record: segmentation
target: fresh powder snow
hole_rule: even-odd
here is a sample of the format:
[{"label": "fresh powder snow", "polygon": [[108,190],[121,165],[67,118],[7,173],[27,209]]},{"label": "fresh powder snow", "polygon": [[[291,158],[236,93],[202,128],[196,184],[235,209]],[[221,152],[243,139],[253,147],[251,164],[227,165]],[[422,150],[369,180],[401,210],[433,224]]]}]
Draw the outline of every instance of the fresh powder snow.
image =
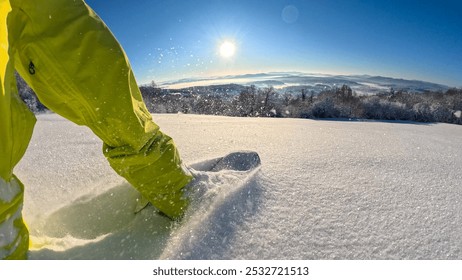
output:
[{"label": "fresh powder snow", "polygon": [[135,215],[133,211],[139,194],[110,168],[102,153],[102,143],[88,128],[78,126],[54,114],[38,115],[38,121],[28,151],[14,172],[25,185],[24,217],[29,227],[32,241],[30,259],[462,259],[462,126],[443,124],[428,124],[392,122],[223,117],[190,115],[154,115],[154,119],[166,133],[173,137],[186,164],[193,166],[236,150],[251,150],[259,153],[263,165],[256,173],[244,178],[206,178],[213,194],[204,198],[198,206],[195,202],[181,223],[173,223],[150,207]]}]

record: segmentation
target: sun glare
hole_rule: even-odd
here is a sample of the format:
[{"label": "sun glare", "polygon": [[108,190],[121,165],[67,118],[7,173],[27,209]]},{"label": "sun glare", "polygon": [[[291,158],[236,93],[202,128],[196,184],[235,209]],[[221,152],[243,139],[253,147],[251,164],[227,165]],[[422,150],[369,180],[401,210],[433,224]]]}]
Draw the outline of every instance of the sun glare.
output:
[{"label": "sun glare", "polygon": [[225,58],[229,58],[233,56],[235,54],[236,48],[235,44],[234,43],[229,41],[224,41],[226,42],[221,43],[219,51],[220,51],[220,53],[221,57]]}]

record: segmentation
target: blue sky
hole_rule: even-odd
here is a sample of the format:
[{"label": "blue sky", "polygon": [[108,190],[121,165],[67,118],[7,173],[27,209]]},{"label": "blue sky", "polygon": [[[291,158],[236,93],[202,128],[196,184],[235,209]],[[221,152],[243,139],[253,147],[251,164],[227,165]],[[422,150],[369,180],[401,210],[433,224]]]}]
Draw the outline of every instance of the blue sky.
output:
[{"label": "blue sky", "polygon": [[[146,83],[152,80],[159,82],[194,77],[278,71],[301,71],[309,73],[342,74],[368,74],[429,81],[462,87],[462,1],[456,0],[439,1],[413,0],[352,0],[348,1],[322,0],[236,0],[232,1],[208,0],[181,1],[177,0],[87,0],[87,2],[107,24],[124,48],[130,60],[139,83]],[[219,52],[220,44],[227,40],[236,44],[236,53],[230,58],[223,58]]]}]

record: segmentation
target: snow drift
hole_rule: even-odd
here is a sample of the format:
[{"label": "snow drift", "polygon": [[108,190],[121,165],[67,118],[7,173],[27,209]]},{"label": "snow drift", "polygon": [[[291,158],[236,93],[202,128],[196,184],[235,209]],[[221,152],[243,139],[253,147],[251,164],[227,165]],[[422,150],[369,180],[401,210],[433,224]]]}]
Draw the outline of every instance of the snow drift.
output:
[{"label": "snow drift", "polygon": [[244,180],[229,179],[206,204],[195,207],[182,223],[176,224],[159,215],[151,207],[134,216],[136,191],[112,171],[101,152],[101,142],[87,128],[79,127],[56,115],[39,115],[30,147],[15,172],[26,186],[24,215],[30,229],[33,244],[30,259],[462,259],[462,172],[462,126],[443,124],[428,124],[385,122],[327,121],[295,119],[236,118],[188,115],[155,115],[154,119],[166,133],[174,138],[185,162],[191,164],[220,156],[236,150],[252,150],[260,153],[262,168]]}]

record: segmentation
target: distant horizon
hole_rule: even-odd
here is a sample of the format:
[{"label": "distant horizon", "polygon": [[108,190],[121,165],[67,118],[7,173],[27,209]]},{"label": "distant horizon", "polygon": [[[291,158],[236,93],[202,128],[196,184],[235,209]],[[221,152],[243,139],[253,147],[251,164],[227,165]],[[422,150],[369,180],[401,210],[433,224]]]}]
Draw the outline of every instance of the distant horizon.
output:
[{"label": "distant horizon", "polygon": [[436,82],[416,79],[408,79],[400,77],[396,77],[380,75],[362,74],[341,74],[319,73],[313,73],[298,71],[270,71],[266,72],[258,72],[237,74],[233,74],[210,76],[205,76],[187,77],[179,79],[175,79],[159,81],[153,80],[143,83],[139,83],[139,85],[149,85],[153,82],[157,85],[163,88],[184,88],[194,86],[209,86],[214,85],[237,84],[245,85],[252,82],[239,82],[239,79],[252,79],[245,76],[251,76],[266,75],[270,76],[285,75],[300,75],[308,77],[368,77],[373,78],[373,77],[407,81],[412,82],[421,82],[449,88],[462,88],[462,86],[453,86]]}]

